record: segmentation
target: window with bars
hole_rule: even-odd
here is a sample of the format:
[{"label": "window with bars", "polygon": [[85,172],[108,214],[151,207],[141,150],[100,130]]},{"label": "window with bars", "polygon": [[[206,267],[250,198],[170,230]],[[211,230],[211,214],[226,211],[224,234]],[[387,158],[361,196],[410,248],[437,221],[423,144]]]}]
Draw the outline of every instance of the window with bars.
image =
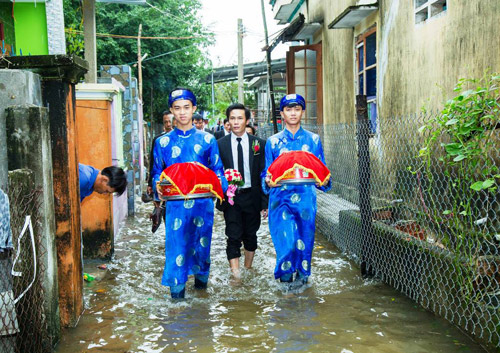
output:
[{"label": "window with bars", "polygon": [[447,9],[447,0],[414,0],[415,14],[415,23],[417,24],[422,23],[431,18],[445,13]]},{"label": "window with bars", "polygon": [[357,41],[356,46],[357,90],[357,94],[367,96],[368,113],[371,127],[371,132],[375,134],[377,126],[377,108],[376,103],[377,83],[377,70],[376,29],[374,28],[369,30],[360,36]]}]

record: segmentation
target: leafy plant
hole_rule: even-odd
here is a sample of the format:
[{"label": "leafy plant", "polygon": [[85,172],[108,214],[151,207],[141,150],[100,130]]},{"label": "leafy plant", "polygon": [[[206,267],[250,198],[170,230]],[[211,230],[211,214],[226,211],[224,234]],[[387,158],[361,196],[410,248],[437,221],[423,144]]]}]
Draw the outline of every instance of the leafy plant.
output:
[{"label": "leafy plant", "polygon": [[[83,57],[84,53],[84,42],[82,37],[75,32],[75,28],[70,27],[65,34],[66,38],[67,55],[68,54],[69,55],[73,54],[78,56]],[[80,31],[81,31],[81,28],[76,29]]]},{"label": "leafy plant", "polygon": [[[427,191],[432,204],[432,216],[437,224],[446,226],[447,232],[446,245],[458,254],[473,257],[481,250],[482,242],[492,238],[486,228],[478,230],[479,221],[488,215],[491,199],[497,190],[500,170],[491,153],[498,150],[500,124],[500,74],[486,74],[482,79],[460,79],[455,88],[456,96],[447,101],[442,111],[419,129],[427,134],[424,145],[418,153],[423,163],[422,168],[428,181]],[[446,194],[446,206],[443,210],[443,197],[435,189],[441,187],[442,180],[437,180],[435,170],[442,170],[444,177],[444,186]],[[475,207],[479,201],[487,207]],[[440,195],[439,201],[435,195]]]},{"label": "leafy plant", "polygon": [[[174,37],[178,39],[141,39],[141,54],[149,54],[142,63],[143,94],[144,112],[147,119],[161,122],[162,117],[161,113],[168,108],[168,93],[177,86],[189,87],[197,94],[198,110],[206,110],[211,102],[210,86],[202,81],[209,72],[209,63],[205,51],[213,39],[213,35],[202,24],[200,18],[201,2],[197,0],[156,0],[153,6],[139,6],[111,3],[96,3],[96,31],[108,35],[116,35],[137,36],[139,25],[142,24],[142,37]],[[130,65],[137,77],[137,39],[110,37],[97,37],[97,60],[98,70],[100,65]],[[81,0],[64,0],[65,24],[67,28],[82,30]],[[83,43],[83,35],[79,33],[72,36],[67,35],[68,50],[77,50],[79,55],[83,55],[79,45]]]}]

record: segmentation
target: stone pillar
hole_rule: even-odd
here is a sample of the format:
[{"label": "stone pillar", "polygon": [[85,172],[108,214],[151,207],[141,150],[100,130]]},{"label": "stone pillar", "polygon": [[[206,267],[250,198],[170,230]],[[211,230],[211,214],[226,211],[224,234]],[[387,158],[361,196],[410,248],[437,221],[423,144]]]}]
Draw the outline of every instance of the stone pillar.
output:
[{"label": "stone pillar", "polygon": [[[32,104],[41,106],[41,87],[38,75],[29,72],[18,70],[0,70],[0,141],[6,141],[5,129],[6,109],[9,106],[25,104]],[[7,193],[8,176],[7,153],[7,145],[4,143],[0,143],[0,187]]]},{"label": "stone pillar", "polygon": [[39,215],[32,215],[34,219],[40,220],[40,224],[34,224],[37,234],[41,237],[40,244],[43,250],[39,253],[43,267],[41,285],[43,289],[44,301],[44,311],[48,326],[48,333],[53,345],[59,341],[60,335],[59,298],[57,275],[57,254],[55,243],[54,197],[53,190],[52,159],[50,140],[50,132],[47,108],[26,105],[7,108],[7,140],[9,163],[10,169],[28,169],[32,171],[34,188],[41,190],[40,206],[33,211]]},{"label": "stone pillar", "polygon": [[7,66],[16,69],[28,69],[42,75],[42,99],[43,105],[49,108],[49,114],[53,169],[53,180],[58,268],[60,317],[62,326],[75,326],[83,310],[83,277],[81,251],[81,231],[77,145],[75,129],[75,84],[84,74],[88,69],[88,63],[76,56],[55,55],[46,56],[9,57],[9,62],[3,61],[0,65]]},{"label": "stone pillar", "polygon": [[50,0],[45,2],[47,25],[48,47],[49,55],[60,54],[66,54],[65,36],[64,29],[64,21],[63,0]]},{"label": "stone pillar", "polygon": [[135,196],[142,196],[142,191],[146,189],[143,184],[144,178],[143,164],[142,121],[142,103],[139,97],[138,82],[136,78],[132,77],[131,85],[132,105],[133,138],[133,147],[134,161],[133,165],[134,171]]}]

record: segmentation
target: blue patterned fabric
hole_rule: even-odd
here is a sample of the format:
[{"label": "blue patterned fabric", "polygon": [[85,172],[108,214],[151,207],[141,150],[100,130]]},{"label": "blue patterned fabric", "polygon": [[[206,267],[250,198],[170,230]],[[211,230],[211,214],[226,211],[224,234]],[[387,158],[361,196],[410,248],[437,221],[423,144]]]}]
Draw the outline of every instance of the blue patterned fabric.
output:
[{"label": "blue patterned fabric", "polygon": [[187,100],[191,101],[192,105],[195,106],[197,105],[196,97],[195,96],[191,91],[187,90],[179,89],[181,90],[176,90],[170,93],[168,101],[169,107],[172,107],[173,103],[174,102],[178,100]]},{"label": "blue patterned fabric", "polygon": [[10,212],[9,201],[8,196],[4,193],[2,189],[0,189],[0,251],[8,249],[12,249],[12,234],[10,222]]},{"label": "blue patterned fabric", "polygon": [[79,163],[79,175],[80,197],[80,201],[82,202],[84,198],[92,194],[94,190],[94,184],[99,173],[99,170],[91,166],[86,165]]},{"label": "blue patterned fabric", "polygon": [[306,104],[305,100],[301,95],[297,94],[290,94],[283,97],[280,102],[280,111],[283,111],[285,107],[292,104],[296,104],[301,106],[304,111],[306,108]]},{"label": "blue patterned fabric", "polygon": [[[166,214],[165,221],[166,231],[165,250],[166,260],[161,284],[168,286],[175,286],[185,283],[191,274],[198,276],[208,276],[210,267],[210,250],[214,212],[214,204],[212,198],[206,199],[194,199],[170,201],[166,202]],[[154,163],[152,171],[153,187],[157,199],[156,185],[164,168],[176,163],[189,162],[199,162],[213,170],[221,180],[224,192],[227,188],[227,182],[223,175],[223,166],[219,156],[219,152],[215,137],[208,133],[197,129],[193,128],[185,132],[177,128],[161,137],[155,142],[154,151]]]},{"label": "blue patterned fabric", "polygon": [[[286,184],[280,187],[269,188],[265,182],[267,170],[274,160],[282,153],[290,151],[307,151],[312,153],[325,163],[323,150],[319,136],[301,127],[294,135],[286,129],[268,138],[265,150],[266,166],[262,174],[262,187],[265,193],[270,195],[269,200],[269,226],[276,253],[276,265],[274,273],[276,278],[299,271],[302,275],[309,276],[311,272],[311,261],[315,232],[315,220],[317,208],[316,201],[316,187],[312,185],[296,185]],[[331,180],[327,185],[318,189],[325,191],[331,189]]]}]

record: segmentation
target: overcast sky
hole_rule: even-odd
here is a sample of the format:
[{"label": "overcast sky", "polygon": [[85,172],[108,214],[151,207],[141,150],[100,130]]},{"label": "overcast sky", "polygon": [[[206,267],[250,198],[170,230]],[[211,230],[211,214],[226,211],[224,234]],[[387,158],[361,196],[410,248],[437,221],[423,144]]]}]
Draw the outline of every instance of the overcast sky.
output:
[{"label": "overcast sky", "polygon": [[[214,46],[209,49],[209,55],[212,60],[214,67],[236,65],[238,60],[237,41],[237,19],[241,17],[246,34],[243,38],[243,51],[244,63],[260,62],[265,60],[265,52],[260,50],[265,46],[264,30],[260,0],[200,0],[203,6],[202,17],[203,24],[216,34],[216,42]],[[283,25],[277,25],[277,21],[274,18],[269,0],[264,0],[268,33],[270,37],[284,27]],[[272,59],[284,58],[287,46],[280,44],[272,53]]]}]

